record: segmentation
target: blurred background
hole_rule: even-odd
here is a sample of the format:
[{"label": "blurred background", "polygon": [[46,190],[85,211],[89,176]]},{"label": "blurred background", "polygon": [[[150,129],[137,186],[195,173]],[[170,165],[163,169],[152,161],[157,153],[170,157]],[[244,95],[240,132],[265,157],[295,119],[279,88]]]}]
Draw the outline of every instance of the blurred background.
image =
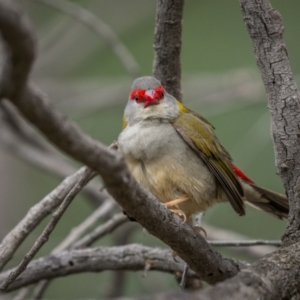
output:
[{"label": "blurred background", "polygon": [[[31,79],[47,95],[52,103],[77,123],[82,129],[95,138],[108,145],[117,138],[120,131],[122,114],[133,78],[139,75],[148,75],[152,73],[153,53],[153,38],[155,19],[155,1],[143,0],[91,0],[71,1],[91,12],[110,28],[131,54],[134,60],[127,62],[127,67],[123,64],[109,45],[98,33],[62,12],[38,1],[32,0],[19,1],[29,15],[37,34],[39,49]],[[267,100],[259,71],[256,65],[251,43],[243,23],[238,1],[197,1],[187,0],[185,4],[182,43],[182,76],[183,102],[190,108],[200,113],[215,126],[217,135],[237,164],[258,184],[279,192],[284,192],[274,164],[274,155],[270,133],[270,119],[267,107]],[[30,164],[20,157],[3,132],[0,136],[0,202],[0,240],[25,215],[29,208],[51,191],[61,181],[60,177]],[[253,239],[280,239],[287,223],[248,207],[246,217],[238,217],[229,205],[223,204],[210,209],[204,217],[205,224],[236,232]],[[48,289],[45,298],[50,299],[75,299],[100,298],[110,295],[112,271],[98,274],[81,274],[55,280]],[[275,0],[271,3],[282,15],[285,28],[285,39],[292,68],[298,81],[300,72],[299,20],[300,2]],[[126,272],[126,276],[122,278],[123,295],[141,295],[178,288],[173,276],[149,271],[148,277],[143,277],[141,272]],[[80,195],[73,203],[38,256],[46,255],[77,225],[87,217],[95,208]],[[127,225],[134,228],[125,243],[136,242],[146,245],[167,247],[149,234],[144,235],[139,225]],[[12,267],[20,260],[35,240],[49,219],[46,219],[29,237],[15,255],[14,260],[6,267]],[[229,248],[223,248],[221,253],[250,261],[254,258],[242,251],[238,253]],[[97,245],[115,245],[117,233],[100,241]],[[73,170],[66,170],[70,175]]]}]

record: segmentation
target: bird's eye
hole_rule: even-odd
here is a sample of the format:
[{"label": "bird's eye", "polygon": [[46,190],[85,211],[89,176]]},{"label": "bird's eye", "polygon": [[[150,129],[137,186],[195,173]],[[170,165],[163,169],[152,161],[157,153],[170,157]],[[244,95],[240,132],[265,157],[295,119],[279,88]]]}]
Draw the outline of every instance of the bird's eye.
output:
[{"label": "bird's eye", "polygon": [[156,95],[157,95],[159,99],[160,99],[164,98],[165,92],[164,88],[162,87],[164,86],[159,86],[155,88]]},{"label": "bird's eye", "polygon": [[145,90],[141,89],[136,89],[132,91],[131,92],[129,96],[129,98],[137,103],[140,103],[144,101],[143,99],[144,99]]}]

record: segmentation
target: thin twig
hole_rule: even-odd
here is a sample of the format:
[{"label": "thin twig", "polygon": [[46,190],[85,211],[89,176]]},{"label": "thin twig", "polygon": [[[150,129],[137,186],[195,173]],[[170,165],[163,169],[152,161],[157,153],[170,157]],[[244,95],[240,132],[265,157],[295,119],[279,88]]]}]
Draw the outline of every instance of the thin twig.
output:
[{"label": "thin twig", "polygon": [[72,17],[86,26],[94,32],[103,39],[105,43],[109,46],[114,53],[119,59],[129,74],[134,78],[140,75],[140,70],[138,64],[133,56],[124,44],[120,40],[113,30],[102,20],[91,12],[76,4],[76,3],[65,0],[37,0],[35,1],[40,2],[62,12]]},{"label": "thin twig", "polygon": [[[227,241],[234,240],[239,240],[243,241],[252,239],[247,236],[230,230],[216,227],[211,225],[205,224],[203,226],[207,232],[209,238],[214,241],[219,241],[223,240]],[[251,257],[256,258],[260,258],[276,250],[276,248],[272,246],[264,245],[262,246],[241,248],[237,247],[232,248],[231,251],[240,252]]]},{"label": "thin twig", "polygon": [[[52,254],[56,254],[62,251],[70,248],[79,237],[89,230],[102,218],[109,212],[114,208],[116,203],[109,198],[109,199],[104,202],[98,209],[85,219],[81,224],[76,227],[72,229],[68,236],[50,253]],[[48,286],[51,282],[48,280],[43,280],[38,283],[34,289],[32,297],[33,300],[37,299],[41,299]]]},{"label": "thin twig", "polygon": [[[40,136],[36,135],[25,120],[21,119],[17,110],[13,107],[11,103],[7,101],[3,101],[0,107],[4,113],[2,118],[0,114],[0,123],[4,130],[1,130],[0,134],[1,146],[8,151],[9,154],[13,154],[17,157],[22,159],[26,162],[61,179],[63,179],[71,174],[76,172],[77,168],[60,153],[51,146]],[[97,206],[103,202],[108,197],[99,191],[98,185],[92,183],[84,188],[83,191],[88,197],[88,199],[93,205]]]},{"label": "thin twig", "polygon": [[56,212],[52,216],[52,218],[32,247],[28,253],[27,253],[22,261],[18,266],[8,277],[0,286],[0,290],[6,290],[9,286],[26,268],[29,263],[40,249],[47,241],[50,235],[55,228],[57,224],[68,207],[71,203],[74,198],[89,181],[93,175],[93,171],[88,168],[81,177],[76,184],[68,194]]},{"label": "thin twig", "polygon": [[115,207],[116,203],[112,201],[110,199],[106,201],[95,211],[78,226],[73,228],[68,236],[56,247],[55,248],[52,253],[57,253],[61,251],[65,250],[71,247],[72,245],[72,248],[77,248],[75,242],[84,234],[89,230],[102,218],[108,213]]},{"label": "thin twig", "polygon": [[281,241],[279,240],[257,240],[231,241],[213,241],[209,240],[207,241],[210,245],[220,247],[242,247],[259,246],[263,245],[270,246],[276,246],[278,247],[282,245]]},{"label": "thin twig", "polygon": [[78,249],[79,248],[90,246],[105,235],[111,232],[124,223],[128,221],[128,219],[123,213],[115,215],[105,223],[99,226],[89,234],[88,234],[74,244],[74,248]]},{"label": "thin twig", "polygon": [[6,263],[10,260],[15,252],[31,231],[46,217],[58,206],[59,206],[68,193],[69,193],[76,183],[88,169],[87,167],[83,167],[75,173],[65,178],[53,191],[32,207],[21,221],[4,237],[0,245],[0,271],[4,267]]},{"label": "thin twig", "polygon": [[[126,287],[126,276],[128,273],[124,271],[118,271],[120,272],[115,272],[111,273],[111,275],[108,281],[109,283],[104,294],[107,299],[115,298],[120,297],[124,294],[124,291]],[[134,222],[128,222],[121,227],[120,227],[118,231],[113,232],[112,236],[113,240],[113,245],[118,246],[126,245],[130,243],[131,237],[137,228],[140,228],[138,224]]]},{"label": "thin twig", "polygon": [[28,287],[21,288],[18,293],[14,296],[13,300],[22,300],[29,299],[28,296],[28,295],[32,288],[32,286],[26,286]]},{"label": "thin twig", "polygon": [[186,285],[187,273],[189,269],[188,265],[186,263],[184,266],[183,274],[182,272],[181,280],[179,286],[181,290],[184,290]]}]

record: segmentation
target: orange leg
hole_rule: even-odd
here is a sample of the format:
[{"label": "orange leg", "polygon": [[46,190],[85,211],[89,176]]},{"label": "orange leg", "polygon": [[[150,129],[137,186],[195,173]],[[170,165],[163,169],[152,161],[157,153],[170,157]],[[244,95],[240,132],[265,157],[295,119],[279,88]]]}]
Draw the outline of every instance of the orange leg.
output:
[{"label": "orange leg", "polygon": [[185,195],[177,199],[172,200],[166,203],[165,202],[166,207],[168,207],[169,208],[178,204],[186,201],[190,199],[188,195]]},{"label": "orange leg", "polygon": [[[185,195],[177,199],[175,199],[166,203],[165,204],[166,207],[169,208],[176,205],[186,201],[190,199],[189,196]],[[187,217],[183,211],[179,209],[170,209],[172,212],[183,218],[183,223],[186,223],[187,219]]]}]

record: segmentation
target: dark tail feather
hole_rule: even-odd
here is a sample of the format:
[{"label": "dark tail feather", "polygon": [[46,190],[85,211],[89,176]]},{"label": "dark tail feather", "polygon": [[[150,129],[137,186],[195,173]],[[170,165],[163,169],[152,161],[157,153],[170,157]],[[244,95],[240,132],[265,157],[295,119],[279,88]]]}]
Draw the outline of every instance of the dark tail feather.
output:
[{"label": "dark tail feather", "polygon": [[[255,207],[268,213],[280,219],[287,218],[289,210],[289,204],[287,198],[283,195],[269,190],[253,184],[247,183],[249,187],[244,189],[245,193],[246,200],[250,205]],[[254,193],[250,191],[251,187],[254,189]]]}]

